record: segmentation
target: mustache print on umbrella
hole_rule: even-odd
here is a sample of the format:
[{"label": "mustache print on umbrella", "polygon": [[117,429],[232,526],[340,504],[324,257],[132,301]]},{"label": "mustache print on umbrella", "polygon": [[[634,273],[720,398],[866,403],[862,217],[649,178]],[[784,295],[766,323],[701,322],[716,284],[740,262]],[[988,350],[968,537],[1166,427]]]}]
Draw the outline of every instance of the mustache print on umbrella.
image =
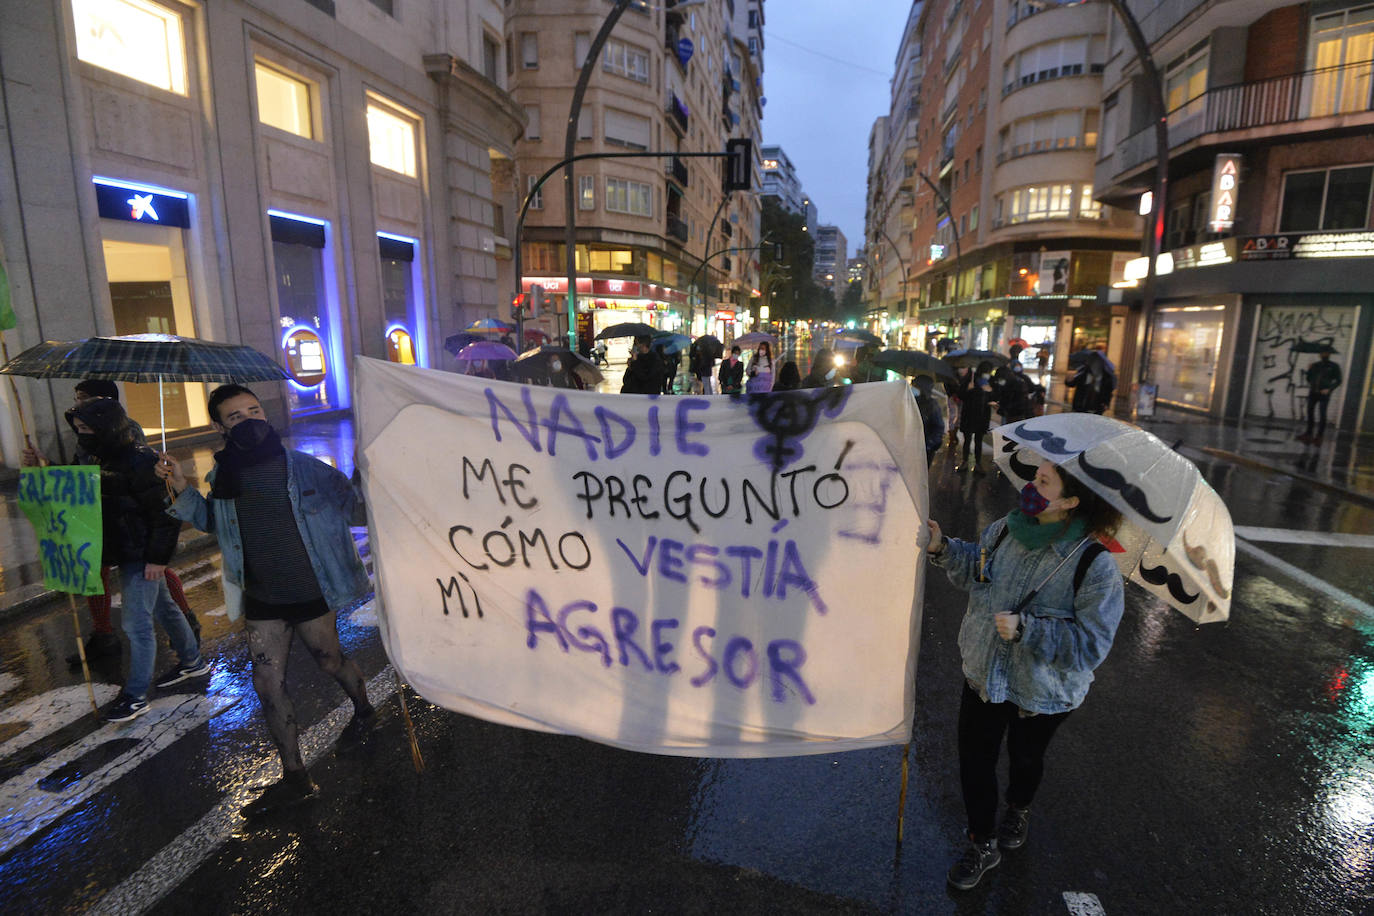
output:
[{"label": "mustache print on umbrella", "polygon": [[1183,544],[1185,553],[1191,563],[1201,571],[1205,571],[1213,588],[1222,599],[1229,599],[1229,590],[1223,585],[1218,565],[1213,559],[1209,557],[1205,546],[1197,546],[1189,545],[1186,530],[1183,535]]},{"label": "mustache print on umbrella", "polygon": [[1091,479],[1104,486],[1118,491],[1127,504],[1148,520],[1157,524],[1164,524],[1171,520],[1172,516],[1160,516],[1150,506],[1146,494],[1137,486],[1128,482],[1124,476],[1112,468],[1094,466],[1088,463],[1085,454],[1079,454],[1077,463]]},{"label": "mustache print on umbrella", "polygon": [[1033,481],[1038,470],[1038,466],[1029,464],[1020,460],[1019,455],[1020,444],[1012,439],[1006,438],[1002,447],[1003,453],[1009,456],[1008,460],[1011,471],[1024,480]]},{"label": "mustache print on umbrella", "polygon": [[1038,442],[1045,451],[1060,455],[1073,455],[1077,451],[1068,448],[1067,440],[1051,432],[1028,428],[1024,423],[1015,428],[1015,434],[1028,442]]},{"label": "mustache print on umbrella", "polygon": [[1139,569],[1141,578],[1151,585],[1160,586],[1166,586],[1169,594],[1182,604],[1190,604],[1196,601],[1200,594],[1191,594],[1187,592],[1183,580],[1178,574],[1170,572],[1166,566],[1149,567],[1142,563]]}]

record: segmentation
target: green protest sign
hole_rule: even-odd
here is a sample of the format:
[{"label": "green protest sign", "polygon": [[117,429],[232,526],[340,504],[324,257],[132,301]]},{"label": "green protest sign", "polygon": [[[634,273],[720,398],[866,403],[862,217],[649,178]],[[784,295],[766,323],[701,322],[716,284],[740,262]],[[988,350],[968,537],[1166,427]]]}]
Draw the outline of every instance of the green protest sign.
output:
[{"label": "green protest sign", "polygon": [[21,468],[18,496],[20,507],[35,529],[45,584],[48,588],[80,595],[103,594],[100,564],[102,549],[102,515],[99,467],[89,465]]}]

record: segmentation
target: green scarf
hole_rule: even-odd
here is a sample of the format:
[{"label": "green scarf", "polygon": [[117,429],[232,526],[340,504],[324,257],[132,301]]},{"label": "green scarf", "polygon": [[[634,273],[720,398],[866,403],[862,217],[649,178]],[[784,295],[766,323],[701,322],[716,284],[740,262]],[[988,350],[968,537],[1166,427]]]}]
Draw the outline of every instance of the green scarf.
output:
[{"label": "green scarf", "polygon": [[1018,508],[1012,510],[1006,517],[1008,530],[1025,549],[1032,551],[1038,550],[1062,538],[1078,540],[1086,536],[1086,522],[1080,518],[1071,518],[1066,521],[1042,524],[1034,517],[1026,515]]}]

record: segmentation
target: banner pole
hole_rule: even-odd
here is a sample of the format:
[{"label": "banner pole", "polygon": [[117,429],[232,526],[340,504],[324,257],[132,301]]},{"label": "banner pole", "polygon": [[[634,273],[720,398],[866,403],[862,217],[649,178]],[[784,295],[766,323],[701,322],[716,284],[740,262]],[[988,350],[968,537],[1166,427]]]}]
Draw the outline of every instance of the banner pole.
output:
[{"label": "banner pole", "polygon": [[82,638],[81,628],[75,594],[68,591],[69,604],[76,635],[77,649],[93,712],[99,716],[99,708],[94,693],[91,673],[89,668]]},{"label": "banner pole", "polygon": [[402,716],[407,732],[413,764],[417,773],[424,773],[425,765],[412,720],[409,713],[405,693],[405,687],[398,669],[393,669],[397,685],[397,692],[399,699]]},{"label": "banner pole", "polygon": [[897,824],[897,841],[899,845],[903,842],[904,818],[908,785],[910,741],[903,746],[900,782],[899,805]]}]

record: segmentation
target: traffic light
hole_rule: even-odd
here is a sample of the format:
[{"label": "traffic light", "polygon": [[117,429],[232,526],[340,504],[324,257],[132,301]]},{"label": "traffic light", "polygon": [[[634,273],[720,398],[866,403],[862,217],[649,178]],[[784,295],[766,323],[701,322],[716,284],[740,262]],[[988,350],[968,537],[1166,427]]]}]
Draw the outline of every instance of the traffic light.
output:
[{"label": "traffic light", "polygon": [[522,293],[516,293],[512,298],[511,302],[513,318],[520,318],[522,309],[526,307],[526,296]]},{"label": "traffic light", "polygon": [[538,284],[531,284],[529,290],[527,298],[528,317],[537,317],[541,312],[545,305],[545,299],[544,288]]},{"label": "traffic light", "polygon": [[727,140],[725,161],[722,184],[723,192],[752,190],[753,139],[749,138],[733,138]]}]

